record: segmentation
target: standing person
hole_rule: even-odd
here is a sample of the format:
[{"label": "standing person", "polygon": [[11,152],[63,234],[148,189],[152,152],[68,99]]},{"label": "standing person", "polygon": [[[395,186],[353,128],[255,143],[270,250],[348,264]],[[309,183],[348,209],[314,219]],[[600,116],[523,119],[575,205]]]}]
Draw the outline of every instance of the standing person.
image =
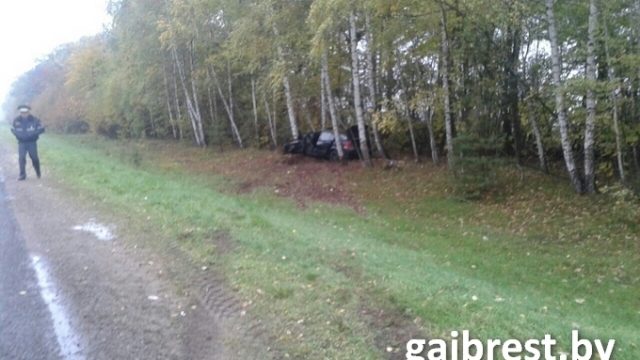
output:
[{"label": "standing person", "polygon": [[39,119],[30,114],[31,108],[27,105],[20,105],[18,108],[19,116],[14,119],[12,128],[11,130],[19,142],[19,162],[20,174],[18,180],[20,181],[26,179],[26,156],[28,152],[37,176],[39,179],[41,175],[40,165],[37,148],[37,141],[39,137],[45,130]]}]

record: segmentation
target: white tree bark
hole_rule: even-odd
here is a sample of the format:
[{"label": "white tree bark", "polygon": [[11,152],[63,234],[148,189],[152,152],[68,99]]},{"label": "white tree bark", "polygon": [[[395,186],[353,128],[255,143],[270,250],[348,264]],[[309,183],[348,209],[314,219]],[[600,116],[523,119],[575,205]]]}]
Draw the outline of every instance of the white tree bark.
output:
[{"label": "white tree bark", "polygon": [[212,92],[211,87],[212,80],[210,71],[207,66],[207,94],[209,110],[210,115],[211,119],[211,127],[215,129],[216,127],[216,108],[214,103],[214,99],[215,97]]},{"label": "white tree bark", "polygon": [[591,194],[596,193],[595,178],[595,161],[594,157],[595,137],[596,107],[596,101],[593,89],[595,85],[596,79],[595,46],[595,41],[597,22],[597,8],[595,0],[590,0],[588,27],[587,60],[587,80],[589,81],[586,100],[587,114],[584,142],[584,176],[585,184],[584,192]]},{"label": "white tree bark", "polygon": [[446,13],[443,5],[441,3],[441,34],[442,60],[441,58],[442,71],[444,111],[445,122],[446,142],[447,156],[448,166],[450,170],[454,170],[455,158],[453,146],[453,121],[451,117],[450,95],[449,76],[449,42],[447,30]]},{"label": "white tree bark", "polygon": [[258,112],[256,94],[256,83],[254,78],[252,76],[251,80],[252,92],[252,100],[254,119],[254,124],[256,140],[256,141],[259,146],[260,138],[260,137],[258,125]]},{"label": "white tree bark", "polygon": [[[296,118],[294,104],[288,71],[288,69],[285,69],[283,80],[283,86],[284,84],[286,102],[292,137],[294,139],[299,139],[299,131]],[[278,54],[280,61],[286,64],[286,60],[284,52],[282,46],[278,41],[279,33],[277,28],[274,23],[273,30],[276,37],[276,46]]]},{"label": "white tree bark", "polygon": [[570,177],[571,182],[576,192],[582,193],[582,185],[575,162],[570,140],[568,122],[566,115],[564,102],[563,85],[561,78],[561,63],[558,44],[556,26],[553,7],[553,0],[545,0],[551,51],[552,69],[553,81],[555,89],[555,99],[557,116],[559,125],[563,152],[566,167]]},{"label": "white tree bark", "polygon": [[204,130],[202,117],[199,104],[197,87],[196,83],[196,79],[194,78],[195,70],[193,55],[193,42],[191,48],[189,52],[190,76],[191,85],[192,89],[193,109],[195,112],[195,118],[197,129],[199,140],[200,138],[199,144],[202,148],[207,146]]},{"label": "white tree bark", "polygon": [[210,86],[207,86],[207,95],[211,124],[212,128],[215,128],[216,124],[215,116],[216,118],[216,116],[214,108],[214,97]]},{"label": "white tree bark", "polygon": [[180,102],[179,93],[177,82],[177,75],[176,64],[177,63],[173,62],[173,73],[172,77],[173,81],[173,93],[175,102],[177,119],[176,120],[178,128],[179,135],[179,139],[183,141],[184,133],[182,127],[183,116],[182,115],[182,110]]},{"label": "white tree bark", "polygon": [[415,138],[415,134],[414,131],[412,118],[408,112],[406,112],[405,115],[407,118],[408,125],[410,134],[410,139],[412,144],[412,148],[414,156],[414,160],[416,163],[420,161],[419,155]]},{"label": "white tree bark", "polygon": [[165,89],[166,97],[166,101],[169,119],[173,137],[174,139],[178,139],[177,127],[176,126],[175,122],[175,118],[173,114],[173,110],[171,104],[171,99],[170,92],[167,75],[166,72],[166,68],[165,66],[165,70],[163,73]]},{"label": "white tree bark", "polygon": [[[240,148],[244,148],[243,143],[236,124],[234,115],[232,97],[228,101],[226,98],[220,84],[217,74],[213,66],[210,69],[220,97],[222,99],[223,105],[228,116],[230,123],[233,135]],[[229,84],[229,88],[231,88],[231,84]]]},{"label": "white tree bark", "polygon": [[349,18],[350,26],[350,34],[351,52],[352,66],[351,73],[352,73],[354,104],[359,135],[360,147],[363,162],[365,166],[372,166],[367,140],[367,136],[363,113],[361,96],[360,81],[357,47],[356,30],[356,18],[355,11],[352,10]]},{"label": "white tree bark", "polygon": [[[342,160],[344,159],[344,154],[341,141],[340,136],[338,125],[338,117],[335,106],[331,89],[331,84],[328,65],[328,56],[326,50],[325,50],[322,56],[321,72],[321,76],[322,80],[326,94],[325,94],[328,101],[328,106],[331,120],[339,159]],[[352,145],[357,146],[357,143]]]},{"label": "white tree bark", "polygon": [[285,74],[283,79],[285,91],[285,95],[289,120],[293,139],[297,139],[299,136],[299,132],[296,119],[293,99],[289,79],[289,75]]},{"label": "white tree bark", "polygon": [[198,114],[195,109],[186,84],[186,77],[184,71],[183,66],[177,55],[177,51],[174,46],[172,50],[174,59],[178,72],[184,95],[187,108],[187,112],[189,116],[194,134],[195,139],[197,146],[203,146],[202,140],[200,137],[200,133],[198,127],[198,122],[197,118]]},{"label": "white tree bark", "polygon": [[536,116],[531,110],[529,117],[535,137],[538,156],[539,160],[539,164],[541,169],[544,173],[548,173],[548,166],[546,160],[544,145],[542,140],[542,136]]},{"label": "white tree bark", "polygon": [[326,129],[327,111],[327,106],[326,101],[327,103],[325,92],[325,83],[323,79],[321,77],[320,85],[321,83],[321,90],[320,88],[321,96],[321,104],[320,108],[321,112],[321,128],[322,130]]},{"label": "white tree bark", "polygon": [[[274,139],[277,140],[278,129],[278,113],[277,109],[278,105],[277,99],[278,100],[277,94],[279,94],[274,90],[272,95],[273,99],[272,119],[274,135]],[[277,145],[277,141],[276,142],[276,147]]]},{"label": "white tree bark", "polygon": [[270,134],[274,148],[275,147],[279,146],[278,145],[274,118],[272,117],[270,107],[266,97],[264,99],[265,109],[267,114],[267,118],[269,127]]},{"label": "white tree bark", "polygon": [[377,106],[377,90],[375,84],[375,63],[373,53],[373,43],[374,45],[373,30],[370,24],[370,15],[367,13],[365,14],[367,51],[366,56],[368,68],[367,75],[367,85],[369,89],[369,100],[367,108],[376,146],[378,152],[383,158],[388,160],[388,157],[382,145],[378,127],[374,120],[374,116]]}]

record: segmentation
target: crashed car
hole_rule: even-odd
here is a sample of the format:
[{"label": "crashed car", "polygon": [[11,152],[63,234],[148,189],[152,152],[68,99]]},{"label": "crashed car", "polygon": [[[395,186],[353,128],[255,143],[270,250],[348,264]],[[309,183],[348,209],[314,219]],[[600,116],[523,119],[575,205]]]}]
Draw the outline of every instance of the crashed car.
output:
[{"label": "crashed car", "polygon": [[[338,162],[339,158],[334,133],[330,130],[307,133],[299,139],[290,142],[284,145],[284,154],[302,154],[308,156],[325,159]],[[353,159],[358,157],[357,151],[354,145],[354,141],[344,134],[340,134],[340,140],[345,159]]]}]

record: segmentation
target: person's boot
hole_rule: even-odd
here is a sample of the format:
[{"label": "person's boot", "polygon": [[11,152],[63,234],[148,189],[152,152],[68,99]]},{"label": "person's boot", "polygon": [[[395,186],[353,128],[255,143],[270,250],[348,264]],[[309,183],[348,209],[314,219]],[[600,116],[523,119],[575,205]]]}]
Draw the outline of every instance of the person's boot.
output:
[{"label": "person's boot", "polygon": [[34,161],[34,165],[33,163],[34,169],[35,171],[38,179],[42,178],[41,177],[41,173],[40,162],[38,161]]},{"label": "person's boot", "polygon": [[20,181],[24,181],[26,179],[26,175],[20,175],[17,180]]}]

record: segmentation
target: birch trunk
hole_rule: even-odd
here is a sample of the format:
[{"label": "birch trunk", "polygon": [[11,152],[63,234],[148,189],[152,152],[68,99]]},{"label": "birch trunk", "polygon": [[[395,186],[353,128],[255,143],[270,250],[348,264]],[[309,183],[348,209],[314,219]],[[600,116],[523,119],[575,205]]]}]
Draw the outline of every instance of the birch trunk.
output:
[{"label": "birch trunk", "polygon": [[552,70],[553,80],[555,95],[556,111],[559,124],[563,153],[567,170],[569,174],[572,185],[574,189],[577,193],[582,193],[582,185],[575,162],[570,140],[569,133],[568,122],[565,111],[563,88],[561,77],[561,63],[558,46],[556,25],[554,16],[553,5],[554,0],[545,0],[551,50]]},{"label": "birch trunk", "polygon": [[353,10],[350,15],[350,35],[351,51],[352,67],[351,72],[352,72],[354,104],[358,129],[359,133],[360,148],[364,165],[368,167],[372,165],[367,140],[366,125],[365,127],[362,105],[360,89],[359,69],[357,49],[356,18],[355,13]]},{"label": "birch trunk", "polygon": [[[294,139],[299,139],[299,131],[296,118],[293,98],[291,88],[289,76],[286,69],[283,78],[283,86],[284,84],[286,102],[292,137]],[[278,56],[283,63],[286,64],[284,51],[281,44],[277,42],[276,38]],[[274,23],[273,30],[277,39],[279,36],[279,32],[277,28]]]},{"label": "birch trunk", "polygon": [[432,109],[430,108],[426,119],[429,136],[432,159],[433,163],[437,165],[439,162],[439,154],[433,127],[433,115],[434,113]]},{"label": "birch trunk", "polygon": [[163,72],[164,82],[166,95],[167,111],[168,109],[169,120],[172,131],[173,138],[176,139],[178,138],[177,128],[175,124],[175,119],[173,114],[173,110],[171,104],[171,99],[170,92],[167,75],[166,72],[166,68],[165,66],[165,71]]},{"label": "birch trunk", "polygon": [[433,126],[433,113],[432,106],[424,104],[421,106],[420,113],[421,119],[427,124],[427,128],[430,142],[431,155],[433,163],[437,165],[439,161],[439,156]]},{"label": "birch trunk", "polygon": [[195,113],[195,117],[198,134],[199,140],[200,138],[199,146],[203,147],[207,147],[206,139],[204,133],[203,122],[199,104],[197,87],[196,83],[196,79],[194,79],[195,68],[193,56],[193,44],[192,42],[190,52],[189,50],[190,78],[192,91],[193,105]]},{"label": "birch trunk", "polygon": [[[242,139],[239,134],[236,124],[233,109],[233,105],[232,98],[227,100],[222,89],[215,69],[212,66],[210,69],[220,97],[222,99],[223,105],[228,116],[231,127],[232,133],[239,147],[243,149],[243,144]],[[228,86],[231,88],[231,85]]]},{"label": "birch trunk", "polygon": [[369,115],[375,142],[378,153],[387,161],[388,157],[382,145],[378,127],[374,120],[374,115],[377,110],[377,90],[375,84],[375,65],[373,53],[373,46],[374,42],[372,29],[370,23],[370,16],[367,12],[365,15],[366,29],[366,34],[367,50],[366,57],[368,65],[367,80],[367,85],[369,89],[370,98],[368,105],[368,111]]},{"label": "birch trunk", "polygon": [[414,155],[414,160],[416,163],[420,161],[416,143],[413,125],[413,122],[411,117],[407,112],[405,115],[407,118],[409,129],[410,134],[410,138]]},{"label": "birch trunk", "polygon": [[449,170],[453,170],[455,165],[453,143],[453,121],[451,117],[450,95],[449,78],[449,42],[447,30],[446,15],[444,5],[441,4],[441,12],[442,60],[442,76],[444,97],[444,109],[445,125],[446,139],[447,159]]},{"label": "birch trunk", "polygon": [[211,119],[211,127],[216,130],[216,121],[215,119],[217,114],[216,107],[214,103],[214,98],[215,98],[212,93],[211,86],[212,80],[210,72],[210,71],[207,67],[207,82],[208,80],[207,88],[207,92],[209,111]]},{"label": "birch trunk", "polygon": [[274,134],[276,134],[276,140],[277,138],[277,125],[278,121],[277,114],[278,116],[277,107],[277,92],[275,91],[273,91],[273,109],[272,113]]},{"label": "birch trunk", "polygon": [[[324,130],[326,129],[327,110],[325,90],[325,84],[324,80],[321,74],[321,82],[320,80],[321,88],[321,98],[320,96],[321,102],[321,107],[320,105],[321,113],[321,129]],[[322,74],[322,69],[321,72]]]},{"label": "birch trunk", "polygon": [[[615,89],[611,91],[610,98],[612,105],[613,128],[616,142],[616,158],[620,180],[623,184],[626,180],[622,152],[622,135],[619,124],[618,103],[619,99],[618,95],[620,91],[620,87],[618,84]],[[616,82],[612,63],[609,50],[609,38],[608,27],[606,23],[606,16],[604,16],[605,22],[604,24],[605,32],[604,42],[606,59],[608,71],[608,79],[610,83]]]},{"label": "birch trunk", "polygon": [[183,67],[177,55],[177,51],[174,47],[173,52],[174,58],[184,95],[187,108],[187,112],[189,116],[193,131],[196,143],[198,146],[202,146],[196,118],[197,114],[194,108],[186,83],[186,78]]},{"label": "birch trunk", "polygon": [[258,125],[258,113],[256,95],[256,83],[254,78],[252,76],[251,80],[252,92],[252,100],[254,119],[254,126],[255,130],[256,142],[259,146],[260,141],[260,137]]},{"label": "birch trunk", "polygon": [[[328,101],[328,106],[331,120],[339,159],[342,160],[344,159],[344,154],[341,142],[338,126],[338,118],[335,106],[331,89],[331,84],[328,66],[328,56],[325,50],[322,57],[321,74],[322,81],[324,85],[323,87],[326,93],[326,98]],[[357,146],[357,143],[352,145]]]},{"label": "birch trunk", "polygon": [[620,128],[619,122],[618,103],[618,94],[620,91],[619,87],[613,91],[612,97],[613,103],[613,124],[614,132],[616,140],[616,156],[620,179],[622,183],[626,183],[626,177],[625,173],[623,156],[622,145],[622,132]]},{"label": "birch trunk", "polygon": [[585,182],[584,192],[591,194],[596,193],[595,178],[595,161],[594,157],[595,135],[596,107],[596,101],[593,89],[596,81],[595,46],[595,35],[597,24],[597,9],[595,0],[590,0],[590,8],[588,24],[587,62],[587,80],[589,81],[586,100],[587,114],[584,143],[584,178]]},{"label": "birch trunk", "polygon": [[292,137],[296,140],[299,136],[299,132],[296,119],[295,114],[294,104],[288,75],[284,75],[284,84],[286,101],[289,120],[291,129]]},{"label": "birch trunk", "polygon": [[212,128],[215,128],[216,124],[215,118],[215,114],[213,100],[213,95],[210,86],[207,86],[207,97],[211,123]]},{"label": "birch trunk", "polygon": [[542,136],[536,116],[531,110],[530,113],[530,120],[535,137],[538,156],[540,168],[544,173],[548,173],[548,166],[546,160],[544,145],[542,140]]},{"label": "birch trunk", "polygon": [[182,119],[183,119],[181,106],[179,96],[179,92],[177,82],[177,73],[176,64],[177,63],[173,62],[173,91],[176,107],[177,123],[179,135],[179,139],[182,140],[184,138],[182,126]]},{"label": "birch trunk", "polygon": [[267,97],[264,98],[265,110],[267,114],[267,117],[269,128],[271,138],[274,148],[278,146],[276,134],[273,117],[272,117],[269,104],[266,98]]},{"label": "birch trunk", "polygon": [[232,130],[240,148],[243,148],[243,142],[238,129],[235,119],[235,112],[234,114],[235,105],[233,93],[233,86],[230,65],[228,60],[226,65],[227,75],[228,105],[231,116],[230,119]]}]

